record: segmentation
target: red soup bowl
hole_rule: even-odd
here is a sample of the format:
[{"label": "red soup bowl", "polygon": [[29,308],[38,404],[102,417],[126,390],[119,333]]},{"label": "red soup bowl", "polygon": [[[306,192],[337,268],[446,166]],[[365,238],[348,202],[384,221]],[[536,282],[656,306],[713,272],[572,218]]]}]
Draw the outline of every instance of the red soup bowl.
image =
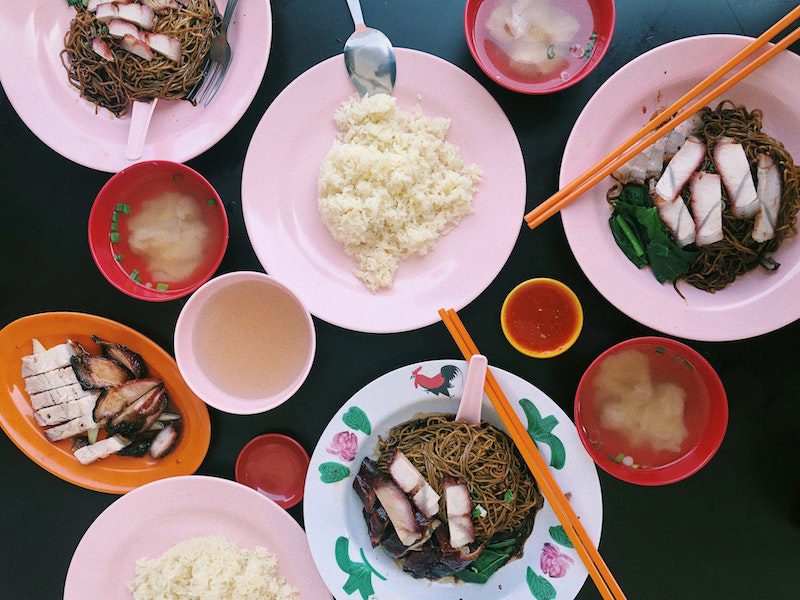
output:
[{"label": "red soup bowl", "polygon": [[[582,377],[577,389],[574,407],[574,420],[581,442],[597,465],[611,475],[626,482],[647,486],[665,485],[685,479],[698,471],[710,461],[722,443],[728,423],[728,406],[726,393],[718,374],[707,360],[692,348],[675,340],[659,337],[642,337],[624,341],[608,349],[593,361]],[[660,456],[666,458],[647,466],[648,454],[655,455],[652,448],[642,450],[646,446],[629,444],[620,433],[604,429],[597,417],[598,392],[594,385],[600,367],[608,358],[626,350],[637,350],[648,358],[653,386],[663,383],[674,383],[685,390],[682,418],[687,432],[679,451],[661,450]],[[623,375],[605,372],[606,381],[618,382]],[[618,412],[614,419],[621,419]]]},{"label": "red soup bowl", "polygon": [[[99,270],[111,285],[131,297],[152,302],[163,302],[183,297],[193,292],[210,279],[221,263],[227,247],[229,231],[227,215],[219,195],[209,182],[196,171],[185,165],[168,161],[156,160],[137,163],[115,174],[102,188],[95,199],[88,219],[88,240],[91,254]],[[144,203],[168,191],[184,194],[193,198],[199,205],[199,216],[207,226],[207,242],[202,251],[202,261],[189,277],[175,284],[149,280],[142,267],[144,258],[135,254],[127,245],[127,225]]]},{"label": "red soup bowl", "polygon": [[586,77],[600,62],[606,54],[612,38],[615,22],[615,5],[613,0],[570,0],[566,3],[551,0],[556,7],[575,2],[588,3],[593,21],[592,33],[588,40],[577,40],[587,53],[584,64],[574,71],[565,79],[557,77],[539,81],[525,80],[523,76],[515,77],[510,69],[501,67],[500,63],[507,60],[499,49],[486,39],[482,32],[493,8],[500,2],[506,0],[467,0],[465,8],[464,21],[466,43],[474,59],[480,68],[496,83],[513,91],[535,95],[552,93],[571,87]]}]

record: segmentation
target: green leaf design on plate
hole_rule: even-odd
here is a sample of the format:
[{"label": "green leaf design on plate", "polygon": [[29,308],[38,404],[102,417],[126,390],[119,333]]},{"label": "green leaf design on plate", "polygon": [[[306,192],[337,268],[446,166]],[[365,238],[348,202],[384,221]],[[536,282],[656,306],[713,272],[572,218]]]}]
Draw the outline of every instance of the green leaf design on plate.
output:
[{"label": "green leaf design on plate", "polygon": [[564,530],[563,526],[559,525],[557,526],[549,527],[549,533],[552,539],[559,544],[566,547],[570,548],[574,548],[573,544]]},{"label": "green leaf design on plate", "polygon": [[554,600],[557,594],[556,590],[550,582],[543,577],[536,574],[531,567],[528,567],[526,575],[526,579],[528,587],[536,600]]},{"label": "green leaf design on plate", "polygon": [[371,435],[371,424],[365,412],[361,409],[353,405],[343,416],[343,420],[346,425],[352,429],[357,431],[361,431],[368,435]]},{"label": "green leaf design on plate", "polygon": [[357,591],[363,600],[368,600],[368,598],[374,594],[374,588],[372,582],[372,578],[373,574],[383,581],[387,579],[375,570],[369,563],[364,553],[363,548],[359,550],[361,558],[363,562],[357,562],[350,559],[349,552],[349,539],[341,535],[337,540],[335,546],[335,557],[337,564],[342,571],[349,575],[349,577],[342,589],[349,595]]},{"label": "green leaf design on plate", "polygon": [[324,483],[334,483],[349,477],[351,472],[348,467],[336,462],[327,462],[320,464],[318,468],[321,475],[321,481]]},{"label": "green leaf design on plate", "polygon": [[556,417],[550,415],[543,418],[538,410],[530,400],[523,398],[519,402],[527,418],[527,430],[529,435],[535,441],[549,446],[551,455],[550,460],[550,466],[556,469],[562,469],[565,463],[566,457],[565,447],[559,438],[551,432],[559,422]]}]

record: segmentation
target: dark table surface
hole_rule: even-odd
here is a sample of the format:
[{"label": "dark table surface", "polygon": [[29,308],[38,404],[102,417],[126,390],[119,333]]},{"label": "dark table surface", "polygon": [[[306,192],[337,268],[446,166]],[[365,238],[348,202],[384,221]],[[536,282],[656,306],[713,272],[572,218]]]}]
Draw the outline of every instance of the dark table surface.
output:
[{"label": "dark table surface", "polygon": [[[772,334],[734,343],[692,343],[719,371],[729,394],[730,420],[725,442],[711,463],[687,481],[652,489],[625,484],[600,472],[604,501],[604,523],[601,551],[630,599],[794,599],[800,588],[800,409],[797,341],[800,322]],[[0,228],[0,326],[24,315],[53,310],[81,311],[105,316],[132,326],[171,351],[174,325],[183,302],[147,303],[124,296],[105,281],[92,263],[86,240],[86,222],[93,197],[110,176],[75,165],[51,151],[27,130],[2,94],[0,98],[0,200],[5,211]],[[715,32],[759,34],[796,4],[787,0],[618,0],[614,40],[602,64],[579,85],[553,96],[535,97],[514,94],[491,83],[472,61],[463,39],[463,0],[362,0],[366,21],[382,29],[396,45],[432,52],[460,66],[484,84],[505,109],[520,139],[526,161],[529,209],[556,190],[559,162],[569,131],[587,100],[610,75],[637,55],[676,38]],[[491,286],[461,314],[491,362],[534,382],[570,414],[576,385],[586,366],[604,349],[623,339],[654,333],[621,314],[593,289],[572,258],[558,219],[553,219],[534,233],[523,232],[507,265]],[[199,473],[232,479],[236,454],[249,439],[266,431],[294,435],[310,452],[331,416],[358,388],[395,367],[430,358],[458,356],[441,324],[408,333],[382,336],[354,333],[317,321],[318,350],[310,377],[292,400],[265,415],[242,417],[211,411],[213,440]],[[116,497],[74,487],[39,468],[0,434],[0,599],[59,599],[70,558],[84,531]],[[256,98],[243,118],[220,143],[188,164],[206,176],[222,195],[231,223],[230,245],[219,272],[261,269],[246,236],[240,205],[241,172],[248,142],[264,110],[287,84],[314,64],[338,53],[353,28],[343,0],[273,0],[274,36],[267,73]],[[517,282],[539,275],[558,278],[574,288],[585,306],[586,322],[582,336],[568,353],[547,361],[530,360],[512,349],[501,335],[497,316],[503,297]],[[578,596],[581,600],[600,598],[589,580]],[[289,512],[302,523],[302,505]]]}]

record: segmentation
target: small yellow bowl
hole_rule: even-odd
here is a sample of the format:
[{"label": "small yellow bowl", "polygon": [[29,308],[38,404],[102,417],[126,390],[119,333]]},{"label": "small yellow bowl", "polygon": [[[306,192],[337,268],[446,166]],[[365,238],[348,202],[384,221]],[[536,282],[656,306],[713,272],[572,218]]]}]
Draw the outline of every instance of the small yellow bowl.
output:
[{"label": "small yellow bowl", "polygon": [[[507,296],[501,308],[500,321],[503,332],[507,340],[517,351],[528,356],[536,358],[549,358],[557,356],[569,349],[578,338],[582,330],[584,316],[582,307],[577,296],[568,286],[557,280],[550,278],[535,278],[519,283]],[[524,346],[513,337],[507,324],[508,308],[511,298],[522,289],[532,285],[538,285],[542,283],[553,284],[564,292],[571,301],[577,313],[577,322],[574,330],[567,341],[556,349],[541,351],[534,351]]]}]

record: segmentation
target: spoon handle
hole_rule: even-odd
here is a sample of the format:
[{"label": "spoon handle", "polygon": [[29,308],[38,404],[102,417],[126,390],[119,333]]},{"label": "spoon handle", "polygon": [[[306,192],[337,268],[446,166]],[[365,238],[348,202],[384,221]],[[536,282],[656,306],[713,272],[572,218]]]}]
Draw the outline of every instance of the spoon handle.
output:
[{"label": "spoon handle", "polygon": [[361,7],[360,0],[346,0],[349,9],[356,28],[360,26],[364,26],[364,21]]},{"label": "spoon handle", "polygon": [[456,417],[456,421],[463,422],[475,425],[480,424],[483,395],[488,363],[486,356],[474,354],[469,363],[461,400]]}]

